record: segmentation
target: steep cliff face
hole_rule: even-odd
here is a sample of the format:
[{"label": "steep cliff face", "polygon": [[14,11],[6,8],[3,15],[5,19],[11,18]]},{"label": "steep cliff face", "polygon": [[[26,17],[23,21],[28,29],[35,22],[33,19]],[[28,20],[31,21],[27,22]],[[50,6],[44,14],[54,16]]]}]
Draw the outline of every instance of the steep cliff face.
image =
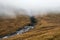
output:
[{"label": "steep cliff face", "polygon": [[35,28],[25,33],[16,35],[11,37],[2,39],[3,40],[60,40],[60,14],[49,14],[47,15],[42,17],[38,16],[40,17],[36,17],[37,21],[37,25],[36,23]]},{"label": "steep cliff face", "polygon": [[10,34],[15,32],[20,28],[22,28],[28,24],[30,24],[30,21],[29,16],[20,15],[20,16],[15,17],[17,18],[0,18],[0,37],[2,37]]}]

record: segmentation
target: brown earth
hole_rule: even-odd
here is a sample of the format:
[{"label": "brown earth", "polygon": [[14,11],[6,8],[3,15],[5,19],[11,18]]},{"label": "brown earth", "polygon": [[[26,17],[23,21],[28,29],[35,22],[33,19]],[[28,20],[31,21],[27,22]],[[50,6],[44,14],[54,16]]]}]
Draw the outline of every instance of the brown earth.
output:
[{"label": "brown earth", "polygon": [[29,16],[18,16],[15,18],[0,18],[0,36],[2,36],[16,32],[16,30],[19,30],[17,29],[22,28],[26,25],[30,23],[30,21]]},{"label": "brown earth", "polygon": [[38,16],[40,17],[36,17],[37,21],[37,24],[36,24],[34,29],[32,29],[29,31],[25,33],[19,35],[15,35],[15,36],[3,39],[1,40],[60,40],[60,14],[50,14],[46,15],[42,17]]}]

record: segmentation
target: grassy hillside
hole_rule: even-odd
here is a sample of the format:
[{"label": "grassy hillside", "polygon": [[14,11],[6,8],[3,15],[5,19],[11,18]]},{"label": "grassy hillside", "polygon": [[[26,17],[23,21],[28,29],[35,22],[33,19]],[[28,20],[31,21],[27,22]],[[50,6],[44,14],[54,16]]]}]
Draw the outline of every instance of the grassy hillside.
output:
[{"label": "grassy hillside", "polygon": [[16,30],[19,30],[17,29],[22,28],[26,25],[30,23],[30,21],[29,16],[18,16],[15,18],[8,18],[10,19],[6,18],[8,19],[4,18],[0,18],[0,36],[2,36],[16,32]]},{"label": "grassy hillside", "polygon": [[60,40],[60,14],[50,14],[46,15],[42,17],[38,16],[40,17],[36,17],[37,21],[37,24],[36,24],[34,29],[30,30],[30,31],[23,34],[12,36],[14,37],[11,37],[3,39],[1,40]]}]

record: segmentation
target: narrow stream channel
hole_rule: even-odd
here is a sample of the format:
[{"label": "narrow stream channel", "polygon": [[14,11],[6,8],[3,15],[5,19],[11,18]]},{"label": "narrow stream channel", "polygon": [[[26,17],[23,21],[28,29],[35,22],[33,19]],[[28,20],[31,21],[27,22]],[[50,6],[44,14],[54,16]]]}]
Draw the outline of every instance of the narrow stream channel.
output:
[{"label": "narrow stream channel", "polygon": [[26,26],[23,28],[18,29],[16,32],[9,34],[8,34],[4,36],[0,36],[0,38],[7,38],[11,36],[13,36],[17,34],[22,34],[34,28],[35,25],[37,21],[36,20],[33,16],[31,18],[30,16],[31,23]]}]

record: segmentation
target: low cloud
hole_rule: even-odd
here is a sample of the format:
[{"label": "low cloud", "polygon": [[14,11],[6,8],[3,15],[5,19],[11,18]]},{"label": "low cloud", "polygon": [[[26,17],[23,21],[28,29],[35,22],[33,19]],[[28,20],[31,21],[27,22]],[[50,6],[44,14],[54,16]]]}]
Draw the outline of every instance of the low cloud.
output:
[{"label": "low cloud", "polygon": [[[45,13],[50,11],[53,12],[60,12],[60,1],[58,0],[0,0],[0,15],[5,15],[12,16],[16,16],[16,12],[21,12],[23,12],[20,10],[24,9],[23,10],[25,13],[21,13],[21,14],[26,15],[33,16],[31,15],[36,15],[45,14]],[[24,10],[25,10],[26,11],[24,11]],[[17,14],[18,14],[19,13],[17,13]]]}]

